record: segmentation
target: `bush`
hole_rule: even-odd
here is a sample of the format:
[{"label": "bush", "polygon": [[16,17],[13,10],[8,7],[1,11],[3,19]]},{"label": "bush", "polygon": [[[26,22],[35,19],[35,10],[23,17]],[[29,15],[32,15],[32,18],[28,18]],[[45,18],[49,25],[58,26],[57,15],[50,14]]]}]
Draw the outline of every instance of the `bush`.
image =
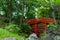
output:
[{"label": "bush", "polygon": [[25,36],[19,35],[15,33],[12,33],[5,29],[0,28],[0,40],[4,39],[2,38],[11,37],[15,37],[16,39],[20,39],[21,38],[25,39]]},{"label": "bush", "polygon": [[12,24],[7,25],[5,28],[7,30],[14,33],[19,33],[20,29],[21,30],[18,25],[12,23]]},{"label": "bush", "polygon": [[57,29],[57,25],[56,25],[52,23],[49,24],[49,28],[50,28],[54,31]]},{"label": "bush", "polygon": [[31,32],[31,27],[27,24],[22,24],[20,28],[21,28],[21,32],[29,35]]},{"label": "bush", "polygon": [[5,28],[7,30],[11,32],[19,34],[22,34],[26,35],[27,34],[28,36],[31,32],[31,27],[27,24],[17,25],[12,23],[12,24],[7,25]]}]

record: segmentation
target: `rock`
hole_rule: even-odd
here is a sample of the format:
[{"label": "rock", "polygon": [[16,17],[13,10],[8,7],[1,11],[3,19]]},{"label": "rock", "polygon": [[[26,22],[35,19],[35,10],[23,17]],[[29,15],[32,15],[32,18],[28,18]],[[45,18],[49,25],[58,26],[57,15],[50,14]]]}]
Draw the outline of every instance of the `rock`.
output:
[{"label": "rock", "polygon": [[56,40],[60,40],[60,36],[58,35],[56,35],[54,39]]},{"label": "rock", "polygon": [[16,40],[16,38],[14,37],[8,37],[6,38],[1,39],[3,40]]},{"label": "rock", "polygon": [[30,35],[26,40],[39,40],[36,34],[34,33]]}]

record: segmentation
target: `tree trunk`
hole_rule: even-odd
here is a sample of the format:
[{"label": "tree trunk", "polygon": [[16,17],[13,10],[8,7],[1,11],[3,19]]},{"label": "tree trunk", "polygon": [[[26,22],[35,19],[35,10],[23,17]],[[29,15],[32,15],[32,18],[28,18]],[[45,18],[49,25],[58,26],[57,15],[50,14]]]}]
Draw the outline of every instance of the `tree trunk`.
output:
[{"label": "tree trunk", "polygon": [[54,20],[55,24],[57,25],[57,24],[54,12],[52,12],[52,13]]},{"label": "tree trunk", "polygon": [[20,20],[20,24],[21,24],[25,23],[23,22],[24,18],[24,0],[22,0],[22,16]]},{"label": "tree trunk", "polygon": [[57,25],[56,19],[55,17],[55,13],[54,9],[55,11],[55,6],[53,5],[51,5],[52,11],[52,16],[54,19],[55,25]]},{"label": "tree trunk", "polygon": [[13,22],[12,21],[12,9],[13,11],[12,6],[12,0],[9,0],[9,5],[10,3],[9,8],[9,14],[8,12],[9,16],[9,23]]}]

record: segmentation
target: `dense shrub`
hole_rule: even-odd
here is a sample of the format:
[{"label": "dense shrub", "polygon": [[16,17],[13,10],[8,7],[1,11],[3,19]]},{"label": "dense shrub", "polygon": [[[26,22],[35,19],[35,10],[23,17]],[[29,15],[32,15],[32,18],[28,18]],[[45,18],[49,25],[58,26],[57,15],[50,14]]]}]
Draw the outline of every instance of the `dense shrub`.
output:
[{"label": "dense shrub", "polygon": [[21,28],[21,32],[29,35],[31,32],[31,27],[27,24],[22,24],[20,28]]},{"label": "dense shrub", "polygon": [[17,33],[21,30],[18,25],[12,23],[12,24],[7,25],[5,28],[7,30],[14,33]]},{"label": "dense shrub", "polygon": [[15,33],[12,33],[5,29],[0,28],[0,40],[2,40],[4,38],[11,37],[15,37],[17,39],[21,39],[19,38],[25,39],[25,36],[19,35]]},{"label": "dense shrub", "polygon": [[29,35],[31,32],[31,27],[27,24],[17,25],[12,23],[12,24],[7,25],[5,28],[7,30],[14,33],[21,34],[25,34]]},{"label": "dense shrub", "polygon": [[52,23],[49,24],[49,28],[50,28],[54,31],[57,29],[57,25],[56,25]]}]

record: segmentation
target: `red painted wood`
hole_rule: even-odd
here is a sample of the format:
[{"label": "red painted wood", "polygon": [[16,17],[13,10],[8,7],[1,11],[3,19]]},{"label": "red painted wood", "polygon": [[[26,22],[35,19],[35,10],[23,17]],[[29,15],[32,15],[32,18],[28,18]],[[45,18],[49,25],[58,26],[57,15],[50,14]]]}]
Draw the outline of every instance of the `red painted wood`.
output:
[{"label": "red painted wood", "polygon": [[54,19],[52,18],[42,18],[38,19],[33,19],[28,21],[28,23],[32,28],[32,32],[36,33],[38,35],[42,33],[40,32],[44,32],[47,28],[47,23],[54,22]]}]

